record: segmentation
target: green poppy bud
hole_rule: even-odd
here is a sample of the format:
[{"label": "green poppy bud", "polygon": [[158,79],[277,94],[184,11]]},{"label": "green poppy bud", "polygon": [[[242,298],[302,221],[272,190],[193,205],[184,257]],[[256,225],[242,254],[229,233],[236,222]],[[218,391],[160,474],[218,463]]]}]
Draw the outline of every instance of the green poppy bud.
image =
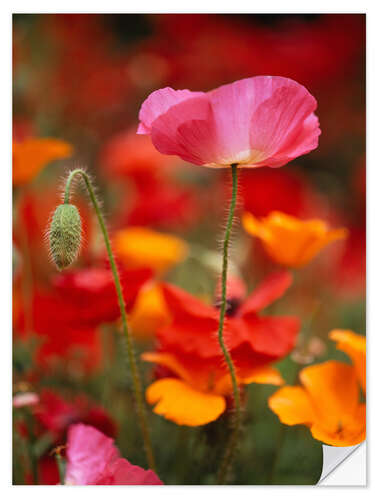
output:
[{"label": "green poppy bud", "polygon": [[69,204],[61,204],[56,209],[53,215],[49,231],[49,242],[51,258],[58,269],[62,270],[72,264],[76,259],[80,251],[82,227],[81,226],[81,220],[79,212],[76,206]]}]

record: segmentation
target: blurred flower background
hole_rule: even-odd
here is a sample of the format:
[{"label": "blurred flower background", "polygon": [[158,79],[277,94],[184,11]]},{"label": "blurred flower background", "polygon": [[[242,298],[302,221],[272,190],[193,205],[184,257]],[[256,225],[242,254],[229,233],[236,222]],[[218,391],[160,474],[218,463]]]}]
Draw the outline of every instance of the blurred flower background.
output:
[{"label": "blurred flower background", "polygon": [[[62,183],[69,169],[84,165],[96,181],[120,270],[130,322],[138,353],[144,353],[141,365],[145,386],[153,387],[172,374],[176,383],[188,385],[176,360],[159,356],[166,346],[195,376],[217,362],[208,345],[192,346],[191,331],[211,332],[208,324],[217,305],[217,285],[221,262],[218,246],[230,190],[229,171],[199,168],[156,152],[149,137],[136,135],[139,107],[151,91],[163,87],[206,91],[223,84],[255,75],[279,75],[297,80],[317,98],[321,131],[318,148],[281,169],[243,169],[239,172],[240,202],[237,208],[237,226],[232,239],[228,314],[234,323],[246,312],[244,300],[272,273],[288,267],[293,274],[293,284],[277,292],[267,288],[268,299],[251,308],[251,322],[261,321],[256,314],[265,307],[260,318],[291,316],[301,324],[297,338],[294,330],[276,354],[269,345],[257,351],[257,367],[269,355],[284,381],[294,387],[309,365],[330,361],[329,369],[351,363],[350,351],[337,347],[329,331],[339,329],[365,334],[366,161],[365,156],[365,15],[354,14],[291,15],[147,14],[18,14],[13,16],[13,254],[14,394],[14,484],[57,484],[60,478],[52,449],[66,442],[69,424],[84,423],[115,439],[122,456],[138,466],[146,467],[132,400],[125,348],[120,334],[117,298],[104,246],[88,197],[77,187],[73,196],[82,216],[84,239],[80,257],[68,272],[58,273],[50,261],[44,235],[51,215],[61,198]],[[243,440],[235,461],[232,484],[313,484],[319,479],[322,461],[321,442],[313,438],[306,425],[285,426],[286,420],[267,401],[281,381],[272,371],[273,377],[242,387],[241,394],[244,406]],[[222,387],[210,402],[217,405],[217,417],[202,415],[204,403],[199,399],[197,413],[181,419],[175,415],[182,407],[148,412],[159,477],[167,484],[212,484],[226,437],[232,402]],[[148,402],[154,404],[161,396],[148,390]],[[178,333],[181,345],[173,345],[173,329]],[[307,227],[298,220],[316,220]],[[204,370],[195,357],[204,358]]]}]

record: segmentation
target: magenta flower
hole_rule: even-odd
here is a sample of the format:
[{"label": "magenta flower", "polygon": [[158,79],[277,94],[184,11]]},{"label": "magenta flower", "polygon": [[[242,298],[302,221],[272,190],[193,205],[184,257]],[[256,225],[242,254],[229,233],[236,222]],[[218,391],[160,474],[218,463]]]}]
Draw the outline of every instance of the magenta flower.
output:
[{"label": "magenta flower", "polygon": [[168,87],[153,92],[143,103],[139,115],[140,122],[137,133],[142,134],[149,134],[156,149],[163,154],[176,155],[193,164],[217,168],[227,167],[235,163],[240,167],[281,167],[293,159],[309,152],[317,147],[320,133],[318,118],[314,113],[318,103],[305,87],[288,78],[273,76],[258,76],[241,80],[225,85],[206,93],[186,90],[174,90]]},{"label": "magenta flower", "polygon": [[65,480],[65,484],[84,485],[161,485],[163,484],[152,470],[145,470],[140,467],[130,464],[126,459],[121,458],[118,450],[111,439],[93,427],[82,424],[70,425],[68,432],[67,451],[67,464]]}]

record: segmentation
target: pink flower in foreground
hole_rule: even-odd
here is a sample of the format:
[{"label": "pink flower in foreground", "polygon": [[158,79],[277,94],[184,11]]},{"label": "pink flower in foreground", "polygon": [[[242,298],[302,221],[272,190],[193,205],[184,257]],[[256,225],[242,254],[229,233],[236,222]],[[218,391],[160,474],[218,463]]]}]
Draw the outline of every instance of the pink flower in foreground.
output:
[{"label": "pink flower in foreground", "polygon": [[121,458],[118,450],[113,443],[113,440],[109,438],[93,427],[82,424],[71,425],[68,431],[67,452],[67,464],[65,480],[65,484],[84,485],[161,485],[163,484],[152,470],[145,470],[140,467],[132,465],[126,459]]},{"label": "pink flower in foreground", "polygon": [[293,159],[309,152],[317,147],[320,133],[318,118],[314,113],[318,103],[305,87],[288,78],[272,76],[258,76],[241,80],[225,85],[206,93],[186,90],[174,90],[169,87],[155,91],[144,101],[140,110],[139,117],[140,122],[137,133],[150,135],[155,148],[163,154],[176,155],[194,164],[217,168],[226,167],[236,163],[240,167],[281,167]]}]

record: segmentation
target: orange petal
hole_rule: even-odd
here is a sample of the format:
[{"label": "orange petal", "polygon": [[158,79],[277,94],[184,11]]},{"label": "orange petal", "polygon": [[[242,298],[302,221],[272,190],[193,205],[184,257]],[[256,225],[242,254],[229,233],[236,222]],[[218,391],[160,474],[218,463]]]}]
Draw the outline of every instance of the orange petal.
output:
[{"label": "orange petal", "polygon": [[351,358],[356,370],[358,379],[363,390],[366,392],[366,337],[357,334],[350,330],[345,330],[335,329],[330,332],[329,338],[337,343],[337,349],[344,351]]},{"label": "orange petal", "polygon": [[316,417],[312,403],[305,389],[299,387],[285,386],[278,390],[269,398],[268,403],[269,406],[272,411],[277,414],[281,422],[288,425],[294,425],[298,424],[311,425],[314,421]]},{"label": "orange petal", "polygon": [[343,422],[350,420],[357,411],[359,403],[359,389],[354,368],[347,364],[333,361],[323,363],[307,367],[300,372],[300,378],[311,398],[315,408],[320,417],[320,421],[324,422],[325,427],[335,429],[340,421]]},{"label": "orange petal", "polygon": [[118,257],[126,268],[146,267],[160,273],[164,272],[186,258],[188,251],[188,246],[183,240],[174,236],[157,232],[147,228],[141,227],[130,227],[114,234],[113,243]]},{"label": "orange petal", "polygon": [[172,378],[164,378],[153,383],[146,391],[146,398],[148,403],[156,405],[152,411],[180,425],[194,426],[198,426],[206,424],[215,420],[224,412],[226,405],[224,397],[210,393],[198,392],[186,383],[180,380]]},{"label": "orange petal", "polygon": [[267,241],[271,238],[271,234],[266,224],[259,220],[250,213],[246,212],[242,218],[242,222],[245,230],[252,235],[258,237],[263,240]]},{"label": "orange petal", "polygon": [[306,265],[311,259],[317,255],[320,250],[332,241],[346,237],[348,233],[346,229],[329,230],[327,225],[323,220],[315,219],[305,221],[280,212],[275,211],[259,221],[250,214],[245,214],[243,221],[244,226],[247,231],[261,239],[265,250],[273,260],[283,265],[291,267],[300,267]]},{"label": "orange petal", "polygon": [[73,149],[71,145],[63,141],[55,139],[41,138],[43,139],[28,139],[19,143],[13,142],[13,181],[14,185],[18,185],[26,183],[32,180],[46,165],[52,161],[69,157],[72,153]]},{"label": "orange petal", "polygon": [[189,374],[182,364],[178,361],[176,357],[169,353],[150,352],[146,352],[141,355],[141,359],[145,361],[150,362],[164,366],[168,368],[173,371],[176,375],[180,376],[184,381],[190,382],[191,378]]},{"label": "orange petal", "polygon": [[241,382],[245,384],[256,383],[260,384],[281,385],[285,383],[285,382],[280,373],[277,369],[270,366],[264,367],[256,370],[250,375],[246,377],[241,378]]},{"label": "orange petal", "polygon": [[345,421],[345,425],[338,425],[334,431],[328,431],[318,423],[313,425],[311,428],[311,432],[314,438],[332,446],[352,446],[361,443],[366,437],[366,404],[360,404],[358,410],[349,423]]},{"label": "orange petal", "polygon": [[168,324],[170,318],[163,294],[159,286],[155,284],[151,286],[144,286],[140,291],[137,297],[129,318],[129,324],[133,333],[136,338],[144,339],[148,339],[153,337],[159,328]]},{"label": "orange petal", "polygon": [[[276,368],[270,367],[264,367],[262,368],[256,369],[250,372],[244,376],[238,376],[237,379],[239,385],[246,385],[252,383],[264,384],[277,385],[281,385],[285,382],[282,377],[280,373]],[[220,378],[215,385],[214,390],[215,394],[227,395],[231,394],[233,390],[232,387],[232,382],[229,374]]]}]

